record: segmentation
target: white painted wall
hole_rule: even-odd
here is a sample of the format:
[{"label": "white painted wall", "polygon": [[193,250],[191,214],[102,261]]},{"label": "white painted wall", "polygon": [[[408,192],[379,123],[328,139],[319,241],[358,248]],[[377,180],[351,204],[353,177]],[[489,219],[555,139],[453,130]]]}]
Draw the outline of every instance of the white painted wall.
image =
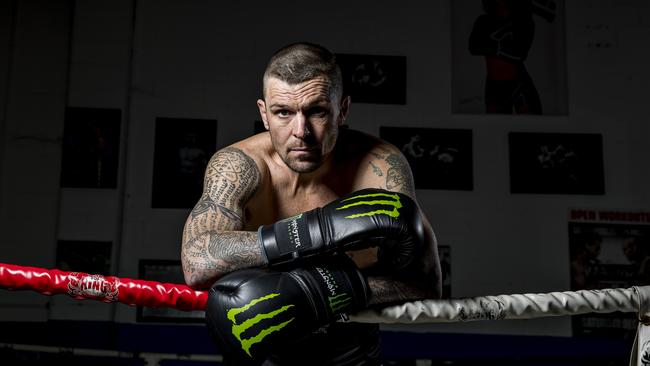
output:
[{"label": "white painted wall", "polygon": [[[650,180],[646,159],[650,155],[647,104],[650,54],[645,47],[650,41],[650,5],[646,0],[577,0],[566,3],[569,114],[565,116],[495,116],[451,114],[451,46],[449,1],[391,1],[332,1],[327,6],[295,1],[258,3],[205,1],[137,0],[132,60],[130,50],[133,0],[107,1],[77,0],[72,24],[61,1],[21,0],[16,14],[2,7],[0,27],[0,50],[9,50],[13,38],[14,50],[0,57],[0,80],[10,80],[9,88],[0,88],[1,108],[7,108],[0,126],[3,133],[0,144],[0,229],[3,237],[0,261],[39,266],[53,266],[56,239],[112,240],[116,244],[114,274],[124,277],[137,277],[138,259],[175,259],[179,257],[181,229],[188,210],[150,209],[155,117],[218,119],[218,144],[220,148],[249,135],[258,116],[254,101],[260,96],[261,74],[269,55],[280,46],[302,39],[324,44],[335,52],[407,56],[407,105],[353,104],[349,121],[351,127],[377,134],[380,126],[398,126],[472,129],[474,141],[474,191],[418,191],[418,197],[438,235],[439,243],[452,247],[452,289],[454,297],[492,294],[564,290],[569,288],[568,211],[572,208],[649,210],[650,200],[647,188]],[[514,131],[602,133],[607,194],[603,196],[535,195],[509,194],[507,133]],[[57,188],[64,105],[68,106],[118,108],[123,110],[123,190],[105,191]],[[545,335],[571,335],[569,318],[409,327],[414,330]],[[112,319],[122,322],[135,321],[135,310],[124,305],[112,306],[55,298],[49,313],[42,311],[33,319]],[[0,292],[0,319],[31,319],[18,304],[44,302],[38,295]],[[587,47],[595,39],[612,39],[614,47],[603,49]],[[608,23],[610,32],[592,32],[587,25]],[[57,143],[16,139],[22,136],[42,136]],[[8,21],[16,20],[14,38]]]}]

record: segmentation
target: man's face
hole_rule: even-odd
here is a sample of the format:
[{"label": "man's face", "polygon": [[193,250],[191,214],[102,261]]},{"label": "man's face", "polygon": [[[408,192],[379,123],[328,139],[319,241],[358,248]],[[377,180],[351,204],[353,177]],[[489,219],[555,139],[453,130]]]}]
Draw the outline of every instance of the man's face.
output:
[{"label": "man's face", "polygon": [[629,238],[624,240],[622,247],[623,252],[626,258],[631,261],[635,260],[637,256],[637,247],[636,242],[634,238]]},{"label": "man's face", "polygon": [[339,125],[343,123],[349,104],[348,97],[342,102],[338,98],[331,95],[329,81],[323,77],[318,77],[299,84],[291,85],[276,78],[271,77],[266,80],[264,94],[264,100],[258,100],[257,104],[266,129],[270,132],[271,140],[276,153],[291,170],[300,173],[312,172],[322,165],[328,155],[334,147],[337,138]]},{"label": "man's face", "polygon": [[596,258],[600,255],[601,249],[601,240],[594,239],[589,241],[584,245],[588,254],[591,258]]}]

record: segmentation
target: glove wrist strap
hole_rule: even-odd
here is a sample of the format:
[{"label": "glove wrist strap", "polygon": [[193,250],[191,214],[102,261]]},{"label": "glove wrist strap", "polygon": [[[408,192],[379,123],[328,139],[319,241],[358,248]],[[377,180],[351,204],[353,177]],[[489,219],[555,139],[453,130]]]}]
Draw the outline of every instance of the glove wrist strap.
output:
[{"label": "glove wrist strap", "polygon": [[266,225],[259,228],[259,241],[267,258],[268,264],[272,266],[293,261],[302,256],[302,253],[311,251],[314,244],[310,235],[309,220],[309,216],[314,215],[313,211],[309,211],[277,222],[271,225]]}]

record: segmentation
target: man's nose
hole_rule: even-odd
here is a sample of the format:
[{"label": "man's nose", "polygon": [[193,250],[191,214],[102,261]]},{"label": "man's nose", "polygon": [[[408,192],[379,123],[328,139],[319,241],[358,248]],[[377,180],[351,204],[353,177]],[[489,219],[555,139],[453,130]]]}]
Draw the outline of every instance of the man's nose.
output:
[{"label": "man's nose", "polygon": [[293,134],[295,137],[303,139],[304,138],[311,134],[309,123],[306,117],[303,113],[297,113],[295,116],[293,130]]}]

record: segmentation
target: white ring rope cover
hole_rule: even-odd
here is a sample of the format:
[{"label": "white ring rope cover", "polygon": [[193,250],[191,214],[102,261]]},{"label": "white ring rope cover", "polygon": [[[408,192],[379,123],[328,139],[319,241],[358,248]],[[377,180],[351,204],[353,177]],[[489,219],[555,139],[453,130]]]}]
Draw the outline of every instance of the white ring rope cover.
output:
[{"label": "white ring rope cover", "polygon": [[650,366],[650,286],[635,286],[627,289],[607,289],[558,292],[534,294],[522,294],[475,297],[471,298],[415,301],[393,306],[366,310],[349,316],[351,321],[371,323],[430,323],[508,319],[527,319],[543,317],[576,315],[590,313],[636,312],[640,321],[630,358],[629,366]]},{"label": "white ring rope cover", "polygon": [[475,297],[471,298],[415,301],[382,308],[366,310],[349,316],[351,321],[373,323],[423,323],[510,319],[523,319],[591,313],[630,312],[639,312],[642,299],[650,299],[650,286],[635,287],[625,289],[584,290],[535,294],[522,294]]}]

